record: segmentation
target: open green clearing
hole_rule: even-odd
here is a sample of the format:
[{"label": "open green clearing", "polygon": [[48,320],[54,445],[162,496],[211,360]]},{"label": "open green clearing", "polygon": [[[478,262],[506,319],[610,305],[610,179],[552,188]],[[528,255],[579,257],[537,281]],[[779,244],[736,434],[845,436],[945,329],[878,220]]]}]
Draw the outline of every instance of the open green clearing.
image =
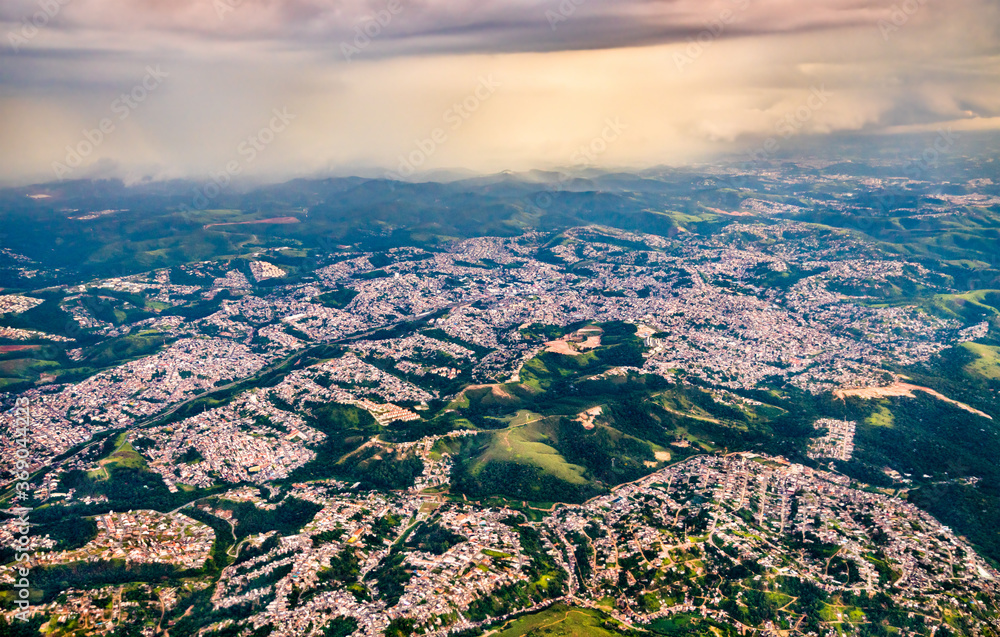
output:
[{"label": "open green clearing", "polygon": [[617,637],[627,634],[606,626],[608,618],[597,610],[568,607],[560,603],[540,612],[515,619],[498,632],[494,633],[494,637],[542,637]]},{"label": "open green clearing", "polygon": [[968,374],[975,375],[991,380],[1000,380],[1000,347],[987,345],[971,342],[962,343],[962,347],[976,355],[976,360],[966,365],[964,369]]}]

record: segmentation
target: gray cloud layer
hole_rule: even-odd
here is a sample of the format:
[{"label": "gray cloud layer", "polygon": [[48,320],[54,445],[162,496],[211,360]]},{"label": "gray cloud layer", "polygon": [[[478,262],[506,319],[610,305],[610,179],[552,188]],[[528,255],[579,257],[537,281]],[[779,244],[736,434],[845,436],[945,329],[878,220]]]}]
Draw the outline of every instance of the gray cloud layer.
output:
[{"label": "gray cloud layer", "polygon": [[341,42],[352,41],[357,28],[392,13],[392,19],[381,31],[378,55],[426,53],[498,53],[556,51],[654,45],[687,40],[720,23],[726,36],[764,35],[874,25],[881,20],[892,22],[900,13],[908,22],[911,15],[959,12],[972,5],[986,24],[997,15],[990,3],[955,2],[945,7],[927,0],[824,0],[806,3],[787,0],[619,0],[612,2],[593,0],[348,0],[334,3],[326,0],[41,0],[10,0],[0,7],[0,21],[15,23],[40,11],[45,2],[60,8],[47,28],[80,35],[80,44],[87,44],[115,48],[103,35],[130,32],[188,35],[195,38],[270,41],[293,47],[338,49]]}]

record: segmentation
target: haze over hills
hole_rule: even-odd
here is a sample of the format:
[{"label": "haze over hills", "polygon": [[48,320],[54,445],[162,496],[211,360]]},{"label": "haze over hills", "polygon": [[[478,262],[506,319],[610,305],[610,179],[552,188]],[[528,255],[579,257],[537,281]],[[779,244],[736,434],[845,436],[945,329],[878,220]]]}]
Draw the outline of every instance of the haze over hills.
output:
[{"label": "haze over hills", "polygon": [[[376,240],[385,244],[415,241],[429,245],[489,232],[504,235],[529,229],[555,230],[585,223],[601,223],[627,229],[656,229],[715,224],[753,191],[778,204],[770,215],[866,231],[875,238],[892,242],[902,234],[923,237],[917,242],[902,241],[901,250],[924,250],[926,256],[948,257],[950,239],[958,229],[950,219],[919,214],[920,205],[941,205],[939,195],[994,194],[996,166],[989,154],[971,156],[941,153],[927,159],[918,149],[897,159],[781,161],[749,164],[744,161],[705,167],[648,169],[638,173],[604,173],[597,171],[506,173],[439,183],[357,178],[298,179],[281,184],[241,188],[183,181],[147,182],[126,187],[119,180],[57,182],[0,191],[5,224],[32,255],[55,259],[50,264],[100,269],[102,262],[135,271],[178,264],[191,255],[234,256],[240,251],[237,245],[262,229],[258,227],[201,228],[211,222],[243,221],[293,215],[299,223],[268,228],[265,237],[293,237],[313,248],[320,241]],[[964,237],[949,257],[978,256],[989,258],[992,249],[975,236],[991,226],[971,210],[959,223],[968,224],[973,236]],[[67,223],[68,218],[104,213],[84,224]],[[923,147],[933,149],[934,137],[926,137]],[[962,145],[976,146],[976,138],[966,138]]]}]

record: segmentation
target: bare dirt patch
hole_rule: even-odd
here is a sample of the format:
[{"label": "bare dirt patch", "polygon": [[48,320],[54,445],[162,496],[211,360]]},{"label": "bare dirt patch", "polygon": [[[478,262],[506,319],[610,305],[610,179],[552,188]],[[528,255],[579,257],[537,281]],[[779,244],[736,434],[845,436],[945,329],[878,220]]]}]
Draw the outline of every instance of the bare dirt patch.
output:
[{"label": "bare dirt patch", "polygon": [[581,423],[584,428],[591,431],[595,426],[595,420],[597,416],[601,415],[602,411],[602,406],[596,406],[581,413],[574,419]]},{"label": "bare dirt patch", "polygon": [[982,416],[993,421],[992,416],[963,403],[949,398],[932,389],[901,382],[897,382],[890,386],[848,389],[839,389],[834,392],[835,396],[842,399],[848,396],[855,396],[866,399],[873,399],[887,397],[915,397],[913,392],[920,391],[972,413]]},{"label": "bare dirt patch", "polygon": [[41,347],[41,345],[4,345],[0,347],[0,353],[5,353],[21,351],[36,349]]},{"label": "bare dirt patch", "polygon": [[546,342],[546,351],[566,355],[576,355],[580,353],[600,347],[602,331],[598,328],[588,327],[566,335],[554,341]]},{"label": "bare dirt patch", "polygon": [[493,385],[491,389],[493,396],[498,398],[507,399],[513,399],[514,397],[508,392],[504,389],[502,385]]},{"label": "bare dirt patch", "polygon": [[579,352],[569,342],[561,340],[547,342],[545,343],[546,347],[545,351],[555,353],[566,355],[575,355]]}]

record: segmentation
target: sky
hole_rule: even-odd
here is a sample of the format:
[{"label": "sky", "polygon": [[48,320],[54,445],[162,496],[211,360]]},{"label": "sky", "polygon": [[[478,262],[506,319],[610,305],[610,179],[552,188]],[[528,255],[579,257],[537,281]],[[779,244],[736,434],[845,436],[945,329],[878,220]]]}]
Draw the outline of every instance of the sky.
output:
[{"label": "sky", "polygon": [[881,146],[904,134],[1000,130],[1000,5],[994,0],[414,0],[2,0],[0,18],[0,183],[27,183],[84,178],[239,180],[353,174],[410,178],[443,170],[485,173],[566,167],[616,169],[710,161],[721,156],[753,153],[765,157],[791,145],[821,148],[833,138],[862,135]]}]

